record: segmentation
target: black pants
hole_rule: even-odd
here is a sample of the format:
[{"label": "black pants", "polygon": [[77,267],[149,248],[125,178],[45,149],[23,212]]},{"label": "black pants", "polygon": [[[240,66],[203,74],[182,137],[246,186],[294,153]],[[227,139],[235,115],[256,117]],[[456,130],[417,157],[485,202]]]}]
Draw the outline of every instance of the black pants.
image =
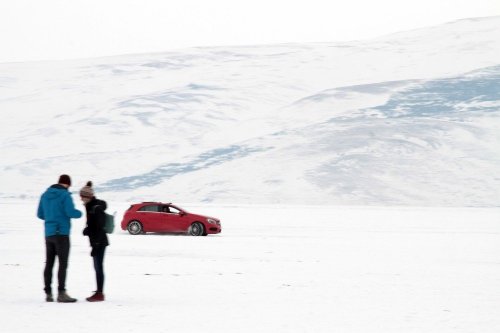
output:
[{"label": "black pants", "polygon": [[104,247],[96,247],[92,250],[94,265],[96,276],[97,288],[97,292],[103,292],[104,278],[104,271],[103,264],[105,251],[106,247],[102,246]]},{"label": "black pants", "polygon": [[57,255],[59,263],[58,272],[58,291],[65,291],[66,271],[67,271],[68,261],[70,246],[69,236],[61,235],[56,236],[50,236],[45,238],[46,248],[46,263],[44,271],[44,277],[45,287],[44,289],[46,293],[52,293],[51,285],[52,283],[52,272],[55,261]]}]

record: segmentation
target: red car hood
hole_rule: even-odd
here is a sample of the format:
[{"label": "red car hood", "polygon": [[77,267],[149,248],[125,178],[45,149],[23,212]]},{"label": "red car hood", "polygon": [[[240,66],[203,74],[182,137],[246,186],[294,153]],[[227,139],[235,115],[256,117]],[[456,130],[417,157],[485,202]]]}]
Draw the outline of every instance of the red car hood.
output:
[{"label": "red car hood", "polygon": [[195,218],[202,219],[212,219],[220,222],[220,219],[214,217],[202,215],[189,213],[190,216]]}]

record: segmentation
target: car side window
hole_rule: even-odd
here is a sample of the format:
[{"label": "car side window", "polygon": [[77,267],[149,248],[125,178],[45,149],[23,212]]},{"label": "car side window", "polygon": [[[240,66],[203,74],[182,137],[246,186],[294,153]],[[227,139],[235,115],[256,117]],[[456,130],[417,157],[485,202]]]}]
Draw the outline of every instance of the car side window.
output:
[{"label": "car side window", "polygon": [[142,207],[137,211],[150,212],[158,212],[159,210],[159,206],[157,205],[147,205]]},{"label": "car side window", "polygon": [[168,206],[162,206],[161,211],[161,212],[165,213],[169,213],[172,211],[170,211]]}]

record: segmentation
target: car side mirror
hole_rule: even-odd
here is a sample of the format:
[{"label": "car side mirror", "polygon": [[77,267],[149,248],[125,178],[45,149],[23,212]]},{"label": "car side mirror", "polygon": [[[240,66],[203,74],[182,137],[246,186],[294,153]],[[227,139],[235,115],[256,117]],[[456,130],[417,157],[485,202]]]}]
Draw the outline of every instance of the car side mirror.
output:
[{"label": "car side mirror", "polygon": [[183,211],[180,211],[179,215],[182,216],[186,215],[187,214]]}]

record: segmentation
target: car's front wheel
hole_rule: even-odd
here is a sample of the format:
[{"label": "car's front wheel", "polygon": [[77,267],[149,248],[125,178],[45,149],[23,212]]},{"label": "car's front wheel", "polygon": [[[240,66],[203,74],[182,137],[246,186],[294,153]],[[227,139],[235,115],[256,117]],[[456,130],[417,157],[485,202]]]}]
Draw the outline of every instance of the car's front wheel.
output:
[{"label": "car's front wheel", "polygon": [[205,229],[202,223],[198,222],[194,222],[190,227],[188,231],[189,234],[193,236],[200,236],[204,235],[205,231]]},{"label": "car's front wheel", "polygon": [[143,227],[141,223],[138,221],[134,220],[128,223],[127,230],[128,232],[133,235],[137,235],[143,233]]}]

